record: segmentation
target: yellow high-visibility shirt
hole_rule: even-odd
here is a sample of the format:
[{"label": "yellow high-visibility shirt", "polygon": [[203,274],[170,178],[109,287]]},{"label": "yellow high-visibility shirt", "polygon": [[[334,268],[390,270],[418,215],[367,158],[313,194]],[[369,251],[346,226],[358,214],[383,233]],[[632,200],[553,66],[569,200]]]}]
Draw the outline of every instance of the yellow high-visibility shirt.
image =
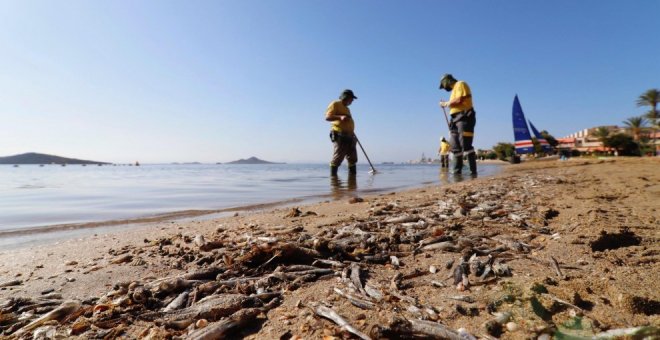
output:
[{"label": "yellow high-visibility shirt", "polygon": [[340,100],[336,100],[330,103],[325,113],[326,117],[330,115],[344,115],[349,117],[349,119],[343,121],[337,120],[331,122],[331,130],[336,132],[350,134],[354,133],[354,122],[351,115],[350,109]]},{"label": "yellow high-visibility shirt", "polygon": [[446,142],[441,142],[440,149],[440,154],[442,155],[446,154],[450,151],[450,147],[451,148],[449,143],[445,141]]},{"label": "yellow high-visibility shirt", "polygon": [[453,115],[456,113],[468,110],[473,108],[472,96],[471,91],[468,85],[463,81],[459,81],[455,83],[450,96],[450,102],[457,98],[463,98],[460,104],[456,105],[452,105],[450,108],[450,114]]}]

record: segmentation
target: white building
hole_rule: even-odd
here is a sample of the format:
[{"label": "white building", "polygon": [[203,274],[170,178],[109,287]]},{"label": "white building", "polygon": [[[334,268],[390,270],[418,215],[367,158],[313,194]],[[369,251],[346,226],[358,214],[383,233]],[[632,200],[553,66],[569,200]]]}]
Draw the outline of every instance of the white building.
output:
[{"label": "white building", "polygon": [[616,126],[601,126],[581,130],[562,138],[557,139],[559,143],[557,146],[558,149],[564,149],[577,150],[581,152],[610,151],[614,151],[609,148],[604,147],[602,142],[595,135],[597,130],[602,127],[607,128],[610,135],[617,133],[624,133],[626,129]]}]

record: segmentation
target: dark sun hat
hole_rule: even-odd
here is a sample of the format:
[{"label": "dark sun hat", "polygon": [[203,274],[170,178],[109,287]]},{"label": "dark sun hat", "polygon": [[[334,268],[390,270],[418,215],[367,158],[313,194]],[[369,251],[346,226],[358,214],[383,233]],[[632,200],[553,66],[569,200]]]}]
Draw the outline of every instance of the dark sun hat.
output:
[{"label": "dark sun hat", "polygon": [[341,93],[340,97],[341,99],[345,98],[349,98],[358,99],[355,95],[352,90],[348,89],[346,89]]},{"label": "dark sun hat", "polygon": [[442,89],[449,90],[449,84],[453,82],[456,82],[456,79],[450,74],[444,74],[442,78],[441,79],[439,88]]}]

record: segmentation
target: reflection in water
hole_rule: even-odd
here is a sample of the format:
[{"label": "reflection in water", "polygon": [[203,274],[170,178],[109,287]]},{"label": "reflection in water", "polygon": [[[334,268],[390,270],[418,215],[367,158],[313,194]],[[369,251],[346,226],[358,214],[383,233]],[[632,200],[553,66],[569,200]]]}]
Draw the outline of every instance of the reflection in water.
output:
[{"label": "reflection in water", "polygon": [[340,199],[344,197],[357,190],[357,176],[354,174],[349,174],[346,184],[337,176],[330,176],[331,183],[332,195],[334,199]]},{"label": "reflection in water", "polygon": [[446,185],[450,183],[450,181],[448,177],[449,172],[448,168],[440,168],[439,175],[439,180],[441,185]]},{"label": "reflection in water", "polygon": [[356,174],[349,174],[348,179],[348,184],[347,188],[349,192],[357,190],[357,178]]},{"label": "reflection in water", "polygon": [[475,174],[452,173],[449,169],[445,168],[440,168],[439,173],[439,180],[441,185],[445,185],[451,183],[455,183],[460,182],[467,179],[476,179],[479,175]]}]

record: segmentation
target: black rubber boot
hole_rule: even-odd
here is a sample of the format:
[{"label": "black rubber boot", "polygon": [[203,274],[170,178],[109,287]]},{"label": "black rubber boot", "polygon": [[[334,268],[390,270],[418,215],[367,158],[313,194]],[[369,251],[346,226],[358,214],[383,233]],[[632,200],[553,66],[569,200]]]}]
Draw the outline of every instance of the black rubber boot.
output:
[{"label": "black rubber boot", "polygon": [[338,170],[338,166],[330,166],[331,174],[331,176],[335,177],[339,174],[337,174]]},{"label": "black rubber boot", "polygon": [[455,156],[454,159],[454,164],[452,172],[454,174],[460,174],[462,173],[463,163],[463,157],[462,155],[460,156]]},{"label": "black rubber boot", "polygon": [[356,166],[357,165],[349,165],[348,170],[350,175],[355,175],[357,173]]},{"label": "black rubber boot", "polygon": [[475,153],[471,153],[469,154],[468,155],[468,160],[470,171],[472,175],[476,175],[477,173],[476,155]]}]

